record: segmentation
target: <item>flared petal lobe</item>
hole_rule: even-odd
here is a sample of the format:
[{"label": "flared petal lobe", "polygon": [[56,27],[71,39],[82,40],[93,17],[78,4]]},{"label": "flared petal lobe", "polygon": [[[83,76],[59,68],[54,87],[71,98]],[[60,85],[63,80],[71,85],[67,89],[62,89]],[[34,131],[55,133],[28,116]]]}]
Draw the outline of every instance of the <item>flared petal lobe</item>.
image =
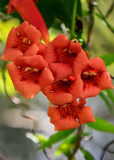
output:
[{"label": "flared petal lobe", "polygon": [[69,42],[69,41],[66,35],[62,34],[59,34],[51,43],[52,46],[56,49],[63,49],[67,47]]},{"label": "flared petal lobe", "polygon": [[24,97],[30,99],[28,98],[33,98],[42,88],[47,86],[54,82],[54,78],[49,68],[47,68],[48,66],[46,62],[41,55],[36,55],[34,56],[22,57],[15,60],[15,63],[11,63],[7,65],[8,71],[11,78],[13,82],[15,89],[21,93]]},{"label": "flared petal lobe", "polygon": [[20,15],[23,19],[27,21],[31,24],[35,26],[42,34],[42,38],[44,41],[44,42],[48,44],[50,42],[49,33],[48,35],[48,30],[45,23],[43,18],[40,12],[36,6],[34,2],[34,0],[10,0],[10,2],[9,2],[7,10],[9,14],[13,12],[15,10],[17,10]]},{"label": "flared petal lobe", "polygon": [[39,50],[38,46],[40,45],[40,40],[41,34],[34,26],[27,24],[29,23],[25,21],[25,22],[22,23],[19,27],[15,28],[13,27],[9,33],[7,40],[6,47],[4,52],[1,58],[1,59],[9,61],[14,62],[16,58],[23,56],[28,56],[37,55],[38,50]]},{"label": "flared petal lobe", "polygon": [[81,125],[79,124],[84,124],[90,122],[95,122],[95,120],[91,109],[90,106],[82,106],[85,104],[85,100],[80,99],[80,101],[79,102],[75,101],[73,101],[70,103],[65,104],[61,106],[56,107],[52,106],[49,106],[48,115],[50,118],[50,122],[54,124],[56,132],[57,131],[66,130],[79,127]]}]

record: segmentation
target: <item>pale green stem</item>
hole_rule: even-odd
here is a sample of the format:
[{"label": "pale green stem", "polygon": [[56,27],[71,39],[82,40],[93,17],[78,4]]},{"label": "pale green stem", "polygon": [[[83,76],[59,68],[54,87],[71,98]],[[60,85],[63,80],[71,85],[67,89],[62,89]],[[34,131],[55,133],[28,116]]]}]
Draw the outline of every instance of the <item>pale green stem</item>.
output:
[{"label": "pale green stem", "polygon": [[74,0],[73,9],[72,20],[71,33],[71,37],[70,38],[72,39],[74,35],[75,31],[76,19],[77,12],[77,8],[78,0]]}]

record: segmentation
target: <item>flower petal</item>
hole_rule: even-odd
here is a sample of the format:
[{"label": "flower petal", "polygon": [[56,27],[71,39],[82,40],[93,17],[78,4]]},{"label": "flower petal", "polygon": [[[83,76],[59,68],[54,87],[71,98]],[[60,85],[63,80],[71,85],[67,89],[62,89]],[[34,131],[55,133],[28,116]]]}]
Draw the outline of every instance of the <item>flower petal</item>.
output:
[{"label": "flower petal", "polygon": [[24,29],[29,26],[29,23],[26,21],[25,21],[19,25],[16,29],[16,30],[19,34],[20,36],[24,36],[25,34],[25,30]]},{"label": "flower petal", "polygon": [[25,27],[25,29],[24,29],[28,39],[31,40],[32,43],[37,43],[35,44],[40,45],[40,41],[41,35],[40,31],[36,29],[36,27],[32,25]]},{"label": "flower petal", "polygon": [[29,81],[17,81],[14,83],[15,89],[21,93],[24,97],[28,99],[33,98],[38,92],[39,94],[40,89],[41,89],[39,85],[34,83],[33,82],[28,80]]},{"label": "flower petal", "polygon": [[18,39],[16,32],[16,30],[13,26],[9,33],[7,38],[6,47],[7,48],[16,47]]},{"label": "flower petal", "polygon": [[94,117],[90,106],[86,106],[82,107],[79,107],[77,113],[77,117],[78,119],[80,124],[84,124],[90,122],[95,122],[95,118]]},{"label": "flower petal", "polygon": [[82,50],[82,51],[78,53],[74,61],[73,66],[74,71],[76,74],[82,70],[88,63],[89,61],[87,57],[85,52]]},{"label": "flower petal", "polygon": [[101,58],[97,57],[92,59],[89,61],[89,66],[96,71],[102,73],[100,72],[104,72],[107,71],[103,61]]},{"label": "flower petal", "polygon": [[53,48],[51,46],[47,46],[44,51],[43,54],[43,56],[47,63],[49,64],[57,61],[56,55]]},{"label": "flower petal", "polygon": [[37,45],[38,44],[33,44],[25,51],[24,56],[30,56],[37,55],[37,53],[39,49]]},{"label": "flower petal", "polygon": [[40,69],[47,67],[48,67],[47,63],[46,62],[42,56],[40,55],[36,55],[32,56],[24,57],[25,61],[26,64],[33,67]]},{"label": "flower petal", "polygon": [[40,86],[42,87],[46,87],[48,85],[52,84],[54,82],[54,78],[51,71],[49,70],[51,69],[45,68],[44,68],[41,73],[40,78],[39,76],[39,81],[38,81]]},{"label": "flower petal", "polygon": [[81,98],[82,96],[83,85],[83,81],[80,79],[77,80],[73,83],[72,84],[69,89],[69,93],[71,93],[73,97],[73,99],[77,98]]},{"label": "flower petal", "polygon": [[22,78],[22,76],[21,76],[19,68],[13,63],[9,63],[11,64],[7,64],[7,68],[11,79],[12,79],[13,83],[17,82],[15,81],[20,81]]},{"label": "flower petal", "polygon": [[53,122],[51,121],[54,125],[55,126],[54,130],[57,131],[67,130],[79,127],[80,125],[75,119],[75,118],[70,116],[66,116],[65,118],[64,116],[62,120],[62,118],[54,121]]},{"label": "flower petal", "polygon": [[68,103],[72,101],[72,95],[68,93],[62,91],[58,92],[60,91],[56,92],[58,91],[53,92],[52,90],[52,86],[50,85],[46,87],[44,87],[46,88],[42,90],[43,92],[47,97],[51,104],[52,104],[56,106],[62,105]]},{"label": "flower petal", "polygon": [[97,84],[101,90],[108,89],[113,89],[113,85],[111,81],[111,78],[108,72],[103,72],[101,76],[97,78]]},{"label": "flower petal", "polygon": [[62,49],[68,46],[69,39],[68,39],[66,35],[62,34],[59,34],[51,43],[52,46],[56,49]]},{"label": "flower petal", "polygon": [[37,54],[39,55],[43,55],[44,50],[46,49],[46,45],[42,43],[40,43],[39,47],[38,45],[38,49],[39,49]]},{"label": "flower petal", "polygon": [[23,53],[17,48],[9,48],[5,49],[5,51],[2,55],[1,59],[12,62],[14,62],[17,57],[19,57],[23,56]]},{"label": "flower petal", "polygon": [[53,121],[60,119],[62,116],[60,112],[59,111],[58,107],[49,106],[48,113],[47,112],[48,116],[52,119],[50,120]]},{"label": "flower petal", "polygon": [[82,95],[83,93],[83,98],[92,97],[93,97],[97,96],[100,92],[101,91],[98,87],[94,85],[90,82],[84,82],[83,91]]},{"label": "flower petal", "polygon": [[69,41],[69,43],[68,48],[74,53],[76,53],[81,52],[82,48],[79,42],[73,39],[74,40]]},{"label": "flower petal", "polygon": [[68,75],[69,77],[72,73],[73,72],[71,66],[69,64],[65,63],[51,63],[49,66],[55,78],[55,81],[60,80],[64,80],[62,79],[68,78]]},{"label": "flower petal", "polygon": [[41,89],[39,85],[29,80],[26,80],[22,81],[22,75],[21,75],[19,70],[17,66],[13,63],[11,63],[7,65],[8,71],[11,78],[13,82],[15,89],[21,93],[25,98],[30,99],[28,98],[33,98],[40,90]]}]

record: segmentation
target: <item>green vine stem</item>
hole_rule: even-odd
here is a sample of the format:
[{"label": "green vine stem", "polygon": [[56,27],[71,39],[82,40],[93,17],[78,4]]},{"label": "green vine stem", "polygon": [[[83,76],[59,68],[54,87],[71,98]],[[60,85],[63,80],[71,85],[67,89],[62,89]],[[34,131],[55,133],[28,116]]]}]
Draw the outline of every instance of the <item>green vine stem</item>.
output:
[{"label": "green vine stem", "polygon": [[74,0],[73,8],[72,21],[71,31],[71,35],[70,39],[72,39],[74,35],[75,31],[76,19],[77,12],[77,8],[78,0]]},{"label": "green vine stem", "polygon": [[78,150],[78,149],[80,146],[83,132],[84,128],[84,125],[80,125],[80,127],[78,129],[77,133],[77,137],[76,141],[75,146],[71,155],[68,159],[68,160],[72,160]]}]

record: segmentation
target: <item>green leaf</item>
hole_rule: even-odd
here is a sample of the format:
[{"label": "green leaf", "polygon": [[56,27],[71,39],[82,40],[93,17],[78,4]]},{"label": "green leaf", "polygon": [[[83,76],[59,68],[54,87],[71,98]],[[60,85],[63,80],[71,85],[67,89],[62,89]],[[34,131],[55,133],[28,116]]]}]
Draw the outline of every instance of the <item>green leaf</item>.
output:
[{"label": "green leaf", "polygon": [[101,58],[102,58],[106,66],[112,64],[114,61],[114,54],[112,53],[113,54],[109,54],[98,56]]},{"label": "green leaf", "polygon": [[[41,1],[42,0],[38,1],[37,5],[45,21],[48,28],[53,27],[57,27],[55,28],[60,29],[59,26],[62,24],[60,23],[64,23],[66,27],[70,29],[71,27],[72,18],[72,14],[73,8],[74,0],[48,0],[50,1],[45,0]],[[78,0],[78,7],[77,14],[78,18],[82,19],[82,11],[81,0]],[[46,14],[47,13],[49,14]]]},{"label": "green leaf", "polygon": [[108,72],[114,77],[114,61],[113,63],[109,65],[106,67]]},{"label": "green leaf", "polygon": [[71,130],[60,131],[54,134],[49,138],[47,142],[42,145],[39,149],[43,149],[47,147],[50,147],[54,144],[60,142],[60,141],[65,139],[66,138],[72,133],[76,130],[75,129],[71,129]]},{"label": "green leaf", "polygon": [[45,144],[47,141],[48,139],[49,138],[42,134],[35,134],[34,136],[39,140],[41,144]]},{"label": "green leaf", "polygon": [[114,133],[114,125],[104,120],[99,118],[95,118],[96,120],[96,122],[94,123],[92,122],[87,124],[89,127],[94,129],[98,131],[112,133]]},{"label": "green leaf", "polygon": [[80,149],[82,152],[84,156],[85,160],[95,160],[91,153],[83,148],[81,146]]},{"label": "green leaf", "polygon": [[103,100],[104,100],[107,105],[107,106],[112,114],[113,111],[113,108],[108,99],[106,95],[105,97],[105,94],[102,92],[104,91],[100,92],[100,94],[99,94]]},{"label": "green leaf", "polygon": [[70,157],[72,152],[73,147],[74,149],[75,142],[77,138],[77,135],[73,135],[73,136],[67,139],[61,144],[60,145],[57,149],[55,153],[53,154],[56,156],[60,156],[62,154],[67,155],[65,156]]},{"label": "green leaf", "polygon": [[112,90],[111,89],[108,89],[103,91],[105,94],[105,91],[107,95],[111,100],[113,104],[114,102],[114,95]]}]

